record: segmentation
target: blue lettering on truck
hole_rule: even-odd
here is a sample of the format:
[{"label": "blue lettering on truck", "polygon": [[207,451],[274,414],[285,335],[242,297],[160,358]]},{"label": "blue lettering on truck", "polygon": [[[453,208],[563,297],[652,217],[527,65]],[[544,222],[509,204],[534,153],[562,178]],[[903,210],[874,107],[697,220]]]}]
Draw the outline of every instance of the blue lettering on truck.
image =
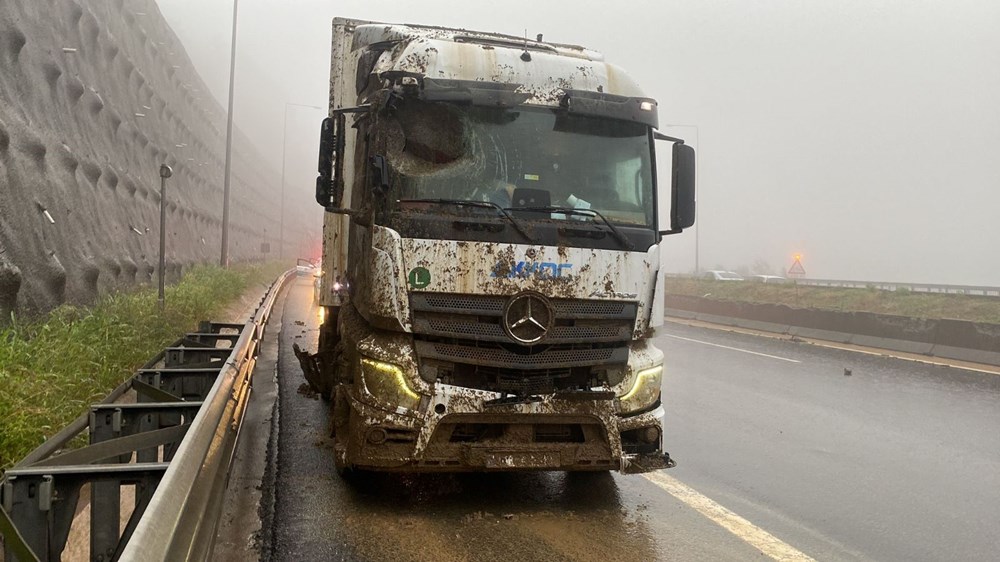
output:
[{"label": "blue lettering on truck", "polygon": [[574,264],[566,263],[542,262],[531,262],[519,261],[511,267],[502,262],[496,264],[490,277],[521,278],[535,277],[550,278],[572,277],[570,270]]}]

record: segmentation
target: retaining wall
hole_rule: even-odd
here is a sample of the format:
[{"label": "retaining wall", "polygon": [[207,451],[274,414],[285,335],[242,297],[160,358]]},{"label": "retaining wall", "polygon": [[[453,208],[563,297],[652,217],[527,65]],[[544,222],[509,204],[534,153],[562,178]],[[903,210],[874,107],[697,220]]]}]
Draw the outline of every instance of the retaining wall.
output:
[{"label": "retaining wall", "polygon": [[[158,168],[163,161],[175,169],[168,185],[167,275],[174,279],[190,264],[218,262],[220,252],[226,114],[197,75],[185,51],[152,0],[0,0],[0,318],[8,317],[11,311],[41,312],[65,302],[88,303],[104,292],[153,280],[158,262],[159,188]],[[260,159],[244,137],[235,138],[229,250],[234,261],[260,259],[261,244],[278,233],[277,174],[260,166]]]},{"label": "retaining wall", "polygon": [[668,295],[666,299],[667,315],[682,318],[790,335],[865,346],[992,365],[1000,365],[1000,324],[995,324],[942,319],[926,319],[860,312],[848,312],[795,308],[784,305],[747,303],[716,300],[692,296]]}]

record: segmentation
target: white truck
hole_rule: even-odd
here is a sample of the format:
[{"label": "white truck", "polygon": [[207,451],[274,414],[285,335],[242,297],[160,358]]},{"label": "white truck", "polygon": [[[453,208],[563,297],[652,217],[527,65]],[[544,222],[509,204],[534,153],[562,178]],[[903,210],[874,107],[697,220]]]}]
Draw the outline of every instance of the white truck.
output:
[{"label": "white truck", "polygon": [[[335,464],[339,470],[445,471],[552,470],[641,472],[674,466],[663,447],[661,389],[664,354],[650,343],[654,328],[664,322],[660,244],[664,237],[694,224],[694,151],[682,141],[657,132],[657,105],[620,69],[586,48],[497,34],[426,26],[373,23],[338,18],[333,21],[330,115],[322,124],[316,199],[326,209],[320,299],[324,316],[316,354],[296,349],[310,385],[332,401]],[[670,177],[657,179],[655,141],[672,163]]]}]

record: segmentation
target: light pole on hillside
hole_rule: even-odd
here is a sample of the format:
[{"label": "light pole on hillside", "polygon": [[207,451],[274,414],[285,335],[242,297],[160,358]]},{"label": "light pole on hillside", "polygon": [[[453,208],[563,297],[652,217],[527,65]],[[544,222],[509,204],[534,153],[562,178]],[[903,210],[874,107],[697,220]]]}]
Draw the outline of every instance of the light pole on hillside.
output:
[{"label": "light pole on hillside", "polygon": [[282,168],[281,175],[279,235],[279,260],[284,258],[284,249],[285,245],[284,230],[284,218],[285,214],[284,210],[285,202],[285,177],[287,144],[287,129],[288,113],[291,106],[321,110],[325,109],[323,107],[286,102],[284,114],[283,137]]},{"label": "light pole on hillside", "polygon": [[[700,204],[699,206],[696,201],[695,210],[694,239],[695,239],[695,275],[698,275],[700,271],[699,256],[699,239],[700,223],[698,219]],[[695,144],[694,148],[700,152],[699,129],[697,125],[685,124],[665,124],[664,127],[681,128],[689,128],[694,129],[695,135]],[[700,153],[695,161],[695,177],[696,187],[699,182],[700,178],[698,171],[698,163],[701,158]]]},{"label": "light pole on hillside", "polygon": [[158,290],[158,305],[161,312],[165,309],[165,252],[166,230],[166,180],[172,176],[172,167],[162,163],[158,171],[161,178],[160,205],[159,244]]},{"label": "light pole on hillside", "polygon": [[229,217],[230,211],[229,207],[231,180],[233,121],[236,56],[238,0],[233,0],[233,16],[231,50],[231,60],[228,105],[226,148],[222,228],[220,267],[227,268],[229,264]]}]

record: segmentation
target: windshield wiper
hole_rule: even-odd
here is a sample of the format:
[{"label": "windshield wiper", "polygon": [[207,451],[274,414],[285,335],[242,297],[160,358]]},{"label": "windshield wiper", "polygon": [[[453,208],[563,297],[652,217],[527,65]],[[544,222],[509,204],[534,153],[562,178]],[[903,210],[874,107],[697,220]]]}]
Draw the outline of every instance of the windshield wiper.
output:
[{"label": "windshield wiper", "polygon": [[401,199],[397,202],[404,203],[427,203],[485,208],[490,208],[495,210],[508,219],[517,231],[527,240],[532,243],[535,243],[534,239],[522,228],[520,224],[506,209],[495,203],[487,201],[479,201],[452,199],[431,198],[425,199]]},{"label": "windshield wiper", "polygon": [[537,207],[525,207],[507,208],[506,210],[526,211],[569,214],[600,218],[609,228],[614,237],[619,241],[626,250],[632,250],[634,247],[631,241],[601,213],[593,209],[572,208],[553,206],[541,206]]}]

